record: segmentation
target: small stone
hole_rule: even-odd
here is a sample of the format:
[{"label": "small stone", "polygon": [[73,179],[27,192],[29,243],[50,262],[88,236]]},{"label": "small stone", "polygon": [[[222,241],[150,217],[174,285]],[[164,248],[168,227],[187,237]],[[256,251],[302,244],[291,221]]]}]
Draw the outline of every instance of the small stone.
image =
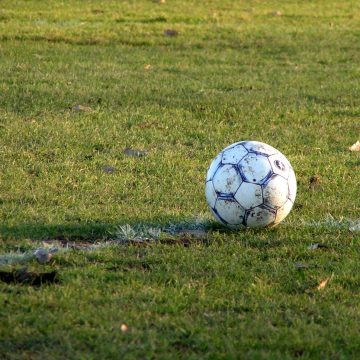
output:
[{"label": "small stone", "polygon": [[33,254],[39,263],[44,264],[50,261],[53,255],[53,252],[51,252],[48,250],[43,248],[39,248],[35,250]]},{"label": "small stone", "polygon": [[128,330],[128,326],[125,324],[121,324],[121,327],[120,328],[122,332],[127,332]]},{"label": "small stone", "polygon": [[124,153],[125,155],[135,157],[143,157],[147,155],[147,151],[135,149],[127,148],[125,148]]},{"label": "small stone", "polygon": [[116,171],[115,167],[108,165],[104,165],[106,166],[102,166],[104,167],[102,168],[105,173],[111,174],[115,172]]}]

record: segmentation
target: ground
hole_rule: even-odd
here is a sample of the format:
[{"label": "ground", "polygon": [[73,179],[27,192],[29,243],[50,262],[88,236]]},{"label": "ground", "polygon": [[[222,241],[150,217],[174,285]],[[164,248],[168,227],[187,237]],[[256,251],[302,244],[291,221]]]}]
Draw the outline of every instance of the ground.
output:
[{"label": "ground", "polygon": [[[3,1],[0,5],[0,239],[0,359],[160,358],[249,359],[354,359],[360,357],[360,316],[359,153],[348,150],[360,137],[360,46],[360,4],[352,1],[175,1]],[[271,144],[287,156],[294,168],[298,183],[298,193],[294,208],[285,221],[276,228],[230,232],[215,223],[204,198],[204,180],[208,166],[219,151],[233,142],[251,139]],[[64,246],[47,263],[39,263],[31,254],[37,247]],[[56,280],[39,286],[22,278],[56,271]],[[151,228],[162,232],[158,240],[137,241],[135,231]]]}]

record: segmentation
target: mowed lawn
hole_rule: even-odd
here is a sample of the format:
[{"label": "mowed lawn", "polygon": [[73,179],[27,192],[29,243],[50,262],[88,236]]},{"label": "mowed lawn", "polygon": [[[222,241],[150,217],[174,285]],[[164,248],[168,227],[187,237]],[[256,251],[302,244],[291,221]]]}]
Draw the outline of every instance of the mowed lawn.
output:
[{"label": "mowed lawn", "polygon": [[[309,1],[129,1],[5,1],[0,1],[0,219],[0,359],[360,359],[360,153],[348,150],[360,137],[360,2],[327,0]],[[232,142],[257,139],[278,148],[292,162],[298,181],[298,193],[294,208],[285,221],[276,228],[230,232],[216,224],[208,209],[203,191],[206,170],[217,153]],[[134,228],[174,229],[144,243],[127,242],[126,233],[117,227],[127,224]],[[57,282],[40,285],[9,281],[7,274],[25,274],[56,273]],[[44,265],[30,255],[35,249],[49,245],[71,245],[72,249],[61,249]],[[109,244],[89,250],[89,244]]]}]

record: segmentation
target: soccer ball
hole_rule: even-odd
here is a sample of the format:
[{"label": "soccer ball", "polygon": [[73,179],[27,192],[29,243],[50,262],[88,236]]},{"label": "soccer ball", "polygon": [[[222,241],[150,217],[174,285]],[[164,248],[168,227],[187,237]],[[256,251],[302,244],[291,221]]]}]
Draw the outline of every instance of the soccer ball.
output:
[{"label": "soccer ball", "polygon": [[269,145],[255,141],[241,141],[233,144],[222,150],[212,162],[207,173],[205,187],[205,193],[208,204],[216,219],[222,224],[234,229],[246,227],[259,227],[274,226],[280,223],[289,213],[295,200],[297,187],[295,173],[289,161],[281,152]]}]

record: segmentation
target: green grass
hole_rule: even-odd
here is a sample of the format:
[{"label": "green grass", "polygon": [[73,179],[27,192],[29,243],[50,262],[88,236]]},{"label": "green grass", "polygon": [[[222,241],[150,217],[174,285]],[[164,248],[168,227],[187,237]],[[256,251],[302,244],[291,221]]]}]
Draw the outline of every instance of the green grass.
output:
[{"label": "green grass", "polygon": [[[121,224],[163,226],[201,217],[209,222],[207,240],[170,244],[162,241],[148,245],[111,246],[92,251],[67,251],[56,254],[47,266],[31,262],[0,266],[2,271],[24,267],[37,272],[57,269],[61,284],[38,287],[0,283],[0,359],[160,358],[253,359],[308,358],[354,359],[360,357],[360,232],[348,230],[352,223],[359,222],[360,155],[347,149],[360,138],[360,14],[360,3],[352,1],[170,1],[163,4],[151,1],[2,1],[0,5],[0,254],[10,257],[39,247],[44,239],[97,242],[113,239],[116,227]],[[218,227],[210,216],[203,193],[205,172],[214,156],[228,144],[249,138],[271,144],[289,157],[299,181],[296,205],[284,223],[271,230],[228,232]],[[125,147],[149,151],[143,158],[125,156]],[[320,186],[311,190],[309,180],[313,175],[321,178]],[[92,108],[92,112],[76,111],[71,108],[79,104]],[[163,35],[166,29],[176,29],[180,35],[172,37]],[[325,248],[307,249],[313,243],[326,244]],[[316,290],[321,281],[331,278],[322,290]],[[116,169],[111,174],[103,170],[107,165]],[[123,322],[130,330],[121,332]]]}]

